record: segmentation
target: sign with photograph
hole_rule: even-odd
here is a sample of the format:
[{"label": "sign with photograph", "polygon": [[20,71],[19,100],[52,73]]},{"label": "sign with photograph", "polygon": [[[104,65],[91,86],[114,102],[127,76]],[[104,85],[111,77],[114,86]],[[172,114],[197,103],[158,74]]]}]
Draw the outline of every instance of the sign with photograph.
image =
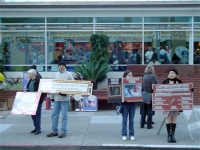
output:
[{"label": "sign with photograph", "polygon": [[97,111],[98,105],[98,101],[96,96],[92,95],[91,95],[87,97],[83,97],[83,111]]},{"label": "sign with photograph", "polygon": [[38,105],[41,94],[42,93],[30,92],[17,92],[15,98],[11,113],[12,114],[18,114],[31,115],[35,115],[36,113],[36,112]]},{"label": "sign with photograph", "polygon": [[193,83],[188,83],[190,84],[153,84],[152,86],[153,90],[152,101],[153,110],[166,110],[171,111],[188,110],[192,110],[193,108],[193,92],[192,94]]},{"label": "sign with photograph", "polygon": [[57,93],[70,94],[74,94],[89,95],[91,92],[91,83],[90,81],[74,80],[65,80],[47,79],[40,79],[40,82],[38,91],[44,93]]},{"label": "sign with photograph", "polygon": [[126,102],[124,101],[131,102],[141,102],[142,100],[142,77],[136,77],[132,78],[125,78],[127,79],[123,78],[122,80],[123,90],[122,96],[123,94],[122,98],[122,102]]},{"label": "sign with photograph", "polygon": [[113,79],[108,79],[108,103],[121,103],[122,101],[122,79],[120,78],[111,78]]}]

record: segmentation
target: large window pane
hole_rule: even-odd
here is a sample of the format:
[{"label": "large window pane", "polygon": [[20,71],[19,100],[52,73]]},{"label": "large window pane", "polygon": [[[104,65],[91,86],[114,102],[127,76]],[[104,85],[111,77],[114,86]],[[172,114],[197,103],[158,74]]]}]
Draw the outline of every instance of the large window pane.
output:
[{"label": "large window pane", "polygon": [[47,30],[93,30],[93,24],[48,24],[47,26]]},{"label": "large window pane", "polygon": [[99,33],[103,33],[109,36],[110,40],[109,49],[108,47],[109,57],[109,63],[117,66],[113,66],[113,70],[115,70],[124,71],[125,67],[123,64],[141,64],[142,62],[142,32],[140,31],[136,32],[97,32]]},{"label": "large window pane", "polygon": [[144,26],[144,30],[191,30],[192,26],[192,24],[161,24],[157,23],[159,24],[145,24]]},{"label": "large window pane", "polygon": [[7,24],[0,24],[0,30],[23,30],[21,31],[28,30],[45,30],[45,25],[43,24],[27,24],[29,25],[25,24],[11,24],[13,25]]},{"label": "large window pane", "polygon": [[33,17],[35,18],[0,18],[0,23],[45,23],[45,18],[39,18]]},{"label": "large window pane", "polygon": [[52,18],[47,18],[47,23],[93,23],[93,17],[50,17]]},{"label": "large window pane", "polygon": [[194,31],[194,64],[200,64],[200,31]]},{"label": "large window pane", "polygon": [[191,22],[192,18],[191,20],[191,17],[183,17],[179,16],[181,17],[144,17],[144,22],[147,23],[158,23],[173,22],[171,23],[176,22]]},{"label": "large window pane", "polygon": [[[90,46],[89,37],[91,36],[92,32],[48,32],[48,64],[56,64],[60,61],[63,60],[68,64],[79,64],[89,59],[90,53]],[[57,66],[52,66],[50,69],[50,70],[55,71]]]},{"label": "large window pane", "polygon": [[196,17],[194,17],[194,22],[200,23],[200,16]]},{"label": "large window pane", "polygon": [[[148,63],[153,64],[157,63],[158,64],[188,64],[189,62],[189,50],[193,50],[192,49],[190,46],[190,41],[189,43],[191,36],[191,32],[187,31],[152,31],[152,34],[145,34],[145,38],[152,39],[152,42],[148,43],[149,42],[145,42],[145,48],[144,46],[145,52],[145,63],[148,64]],[[154,50],[155,47],[155,52]]]},{"label": "large window pane", "polygon": [[142,24],[96,24],[95,27],[96,30],[142,30]]},{"label": "large window pane", "polygon": [[98,18],[94,18],[96,19],[96,23],[142,23],[142,17],[96,17]]},{"label": "large window pane", "polygon": [[6,44],[6,64],[17,65],[28,64],[32,65],[33,64],[45,64],[45,47],[44,32],[3,32],[2,34],[1,32],[2,39]]}]

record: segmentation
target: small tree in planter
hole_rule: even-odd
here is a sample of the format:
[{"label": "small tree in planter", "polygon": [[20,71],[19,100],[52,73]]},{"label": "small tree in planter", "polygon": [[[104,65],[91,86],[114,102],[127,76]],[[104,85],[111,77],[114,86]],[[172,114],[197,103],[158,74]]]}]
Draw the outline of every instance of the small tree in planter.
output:
[{"label": "small tree in planter", "polygon": [[90,61],[88,62],[84,62],[86,63],[79,65],[81,66],[76,66],[74,67],[76,71],[74,76],[75,76],[76,80],[78,77],[79,81],[81,77],[84,80],[88,80],[92,82],[93,84],[93,89],[97,89],[97,83],[100,82],[104,81],[106,78],[106,74],[110,71],[110,67],[107,62],[94,61]]}]

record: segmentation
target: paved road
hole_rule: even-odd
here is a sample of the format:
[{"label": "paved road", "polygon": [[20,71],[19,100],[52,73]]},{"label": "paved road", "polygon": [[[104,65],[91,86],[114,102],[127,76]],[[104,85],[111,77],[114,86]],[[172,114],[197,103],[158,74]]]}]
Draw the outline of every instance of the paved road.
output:
[{"label": "paved road", "polygon": [[[67,137],[60,139],[57,137],[47,138],[46,135],[51,132],[51,110],[42,110],[42,133],[38,135],[29,134],[33,127],[32,121],[30,116],[22,115],[9,115],[10,111],[1,111],[0,114],[0,150],[7,149],[9,150],[14,149],[43,149],[47,150],[56,149],[56,150],[63,149],[127,149],[163,149],[161,150],[168,149],[200,149],[200,129],[196,129],[191,132],[195,141],[192,141],[186,126],[183,119],[181,115],[178,118],[177,129],[175,135],[178,143],[167,143],[167,135],[165,125],[161,130],[160,134],[157,136],[157,132],[163,120],[162,112],[157,112],[153,118],[155,123],[153,129],[149,129],[145,128],[141,129],[139,123],[140,121],[139,106],[136,111],[135,120],[134,118],[135,124],[134,128],[136,141],[126,140],[128,141],[122,141],[120,132],[121,130],[121,122],[122,118],[121,115],[116,115],[115,110],[111,110],[94,112],[69,112],[68,125],[68,130]],[[194,116],[192,113],[190,120],[188,120],[188,124],[196,121]],[[197,112],[199,119],[200,117],[200,113]],[[196,106],[196,108],[200,109],[200,106]]]}]

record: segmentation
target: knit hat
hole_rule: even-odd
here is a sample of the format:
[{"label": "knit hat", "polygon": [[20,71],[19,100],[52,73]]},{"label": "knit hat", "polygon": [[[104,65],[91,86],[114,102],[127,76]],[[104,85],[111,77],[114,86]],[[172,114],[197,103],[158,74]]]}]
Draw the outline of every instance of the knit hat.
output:
[{"label": "knit hat", "polygon": [[36,65],[33,65],[29,68],[31,69],[35,69],[36,71],[37,66]]},{"label": "knit hat", "polygon": [[64,61],[60,61],[58,64],[58,66],[62,65],[66,67],[66,62]]},{"label": "knit hat", "polygon": [[178,73],[177,69],[173,68],[169,70],[169,72],[172,71],[176,73],[177,76],[178,74]]}]

